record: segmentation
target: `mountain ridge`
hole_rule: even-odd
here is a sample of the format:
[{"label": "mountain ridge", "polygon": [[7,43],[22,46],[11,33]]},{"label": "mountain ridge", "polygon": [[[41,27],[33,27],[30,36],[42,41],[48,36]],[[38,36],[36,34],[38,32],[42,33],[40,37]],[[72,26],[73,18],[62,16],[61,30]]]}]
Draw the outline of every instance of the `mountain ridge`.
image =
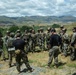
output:
[{"label": "mountain ridge", "polygon": [[13,25],[16,24],[14,25],[20,24],[24,24],[28,22],[32,23],[30,22],[37,23],[49,23],[47,24],[54,22],[60,22],[65,23],[72,22],[76,22],[76,17],[72,16],[32,16],[18,17],[10,17],[4,16],[0,16],[0,25],[7,25],[5,24],[9,25]]}]

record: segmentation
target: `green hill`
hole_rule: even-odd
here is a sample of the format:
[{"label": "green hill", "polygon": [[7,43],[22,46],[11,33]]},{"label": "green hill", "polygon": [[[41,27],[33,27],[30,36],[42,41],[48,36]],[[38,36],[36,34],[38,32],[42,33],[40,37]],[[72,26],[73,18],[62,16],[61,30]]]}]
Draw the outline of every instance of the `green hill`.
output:
[{"label": "green hill", "polygon": [[31,25],[35,24],[39,24],[42,23],[40,24],[48,23],[46,24],[56,23],[54,22],[59,23],[59,22],[62,23],[69,23],[76,22],[76,17],[70,16],[58,16],[60,17],[54,16],[32,16],[18,17],[12,17],[0,16],[0,25],[23,25],[27,24]]}]

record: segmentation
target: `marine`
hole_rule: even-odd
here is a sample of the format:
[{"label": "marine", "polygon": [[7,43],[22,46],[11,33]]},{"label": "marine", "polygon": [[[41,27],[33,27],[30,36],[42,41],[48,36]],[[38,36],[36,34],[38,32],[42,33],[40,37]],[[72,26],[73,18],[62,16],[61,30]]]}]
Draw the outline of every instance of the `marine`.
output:
[{"label": "marine", "polygon": [[55,67],[58,67],[59,63],[58,65],[58,60],[59,50],[59,46],[60,46],[62,41],[61,40],[60,36],[57,34],[55,29],[53,27],[51,30],[51,36],[49,42],[50,40],[50,47],[49,45],[50,50],[49,51],[49,55],[48,66],[49,68],[51,63],[52,63],[54,57],[54,63]]},{"label": "marine", "polygon": [[26,44],[25,47],[26,49],[25,50],[27,54],[29,51],[29,38],[28,31],[26,29],[23,35],[23,40],[24,40]]},{"label": "marine", "polygon": [[[6,48],[7,55],[7,59],[9,59],[9,55],[8,50],[7,42],[10,36],[10,31],[6,31],[6,34],[3,38],[4,45]],[[6,59],[6,58],[5,57],[5,59]]]},{"label": "marine", "polygon": [[3,36],[1,32],[0,33],[0,58],[2,55],[2,60],[5,60],[5,57],[3,47]]},{"label": "marine", "polygon": [[31,52],[35,52],[36,42],[36,37],[35,30],[33,28],[31,35],[32,46],[31,50],[33,51]]},{"label": "marine", "polygon": [[[61,38],[63,37],[63,32],[64,26],[62,24],[60,27],[59,33],[58,33]],[[63,43],[62,43],[60,48],[60,52],[63,53],[63,48],[62,50]]]},{"label": "marine", "polygon": [[40,32],[39,41],[39,46],[41,50],[45,50],[45,33],[43,32],[43,28],[40,28]]},{"label": "marine", "polygon": [[67,29],[64,28],[62,31],[63,31],[62,40],[63,46],[62,44],[63,55],[66,56],[68,55],[69,46],[70,42],[70,38],[68,34],[66,33]]},{"label": "marine", "polygon": [[13,44],[15,48],[15,54],[16,58],[15,56],[16,64],[16,68],[19,73],[21,73],[21,67],[20,69],[21,63],[21,59],[22,59],[27,68],[31,73],[33,70],[29,64],[28,58],[26,53],[24,49],[25,45],[25,41],[20,38],[21,36],[21,34],[17,33],[16,39],[13,43]]},{"label": "marine", "polygon": [[49,39],[50,40],[51,33],[49,32],[51,32],[51,28],[50,27],[47,29],[46,38],[46,47],[48,51],[49,49],[49,47],[48,47],[50,43]]},{"label": "marine", "polygon": [[76,27],[73,28],[73,33],[71,39],[71,43],[70,43],[72,48],[71,51],[71,60],[76,60]]},{"label": "marine", "polygon": [[15,39],[13,31],[12,33],[11,31],[10,36],[7,41],[7,44],[9,56],[9,67],[12,67],[12,59],[15,54],[14,55],[15,47],[13,46],[13,42]]}]

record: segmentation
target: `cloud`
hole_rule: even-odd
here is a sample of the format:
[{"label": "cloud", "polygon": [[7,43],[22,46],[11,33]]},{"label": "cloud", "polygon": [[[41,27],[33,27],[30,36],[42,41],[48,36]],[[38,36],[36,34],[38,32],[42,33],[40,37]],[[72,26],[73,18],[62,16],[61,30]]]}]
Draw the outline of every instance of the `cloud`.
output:
[{"label": "cloud", "polygon": [[35,15],[46,16],[58,16],[69,15],[76,16],[76,0],[0,0],[0,15],[11,16],[13,17],[18,16],[31,16]]}]

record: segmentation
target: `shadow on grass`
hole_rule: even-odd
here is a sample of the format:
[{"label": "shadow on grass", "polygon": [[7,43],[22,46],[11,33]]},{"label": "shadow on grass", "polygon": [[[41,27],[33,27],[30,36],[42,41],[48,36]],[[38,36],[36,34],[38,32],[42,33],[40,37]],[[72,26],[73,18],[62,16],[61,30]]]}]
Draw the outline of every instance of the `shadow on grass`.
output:
[{"label": "shadow on grass", "polygon": [[[49,68],[53,68],[51,69],[55,68],[56,65],[58,69],[62,69],[63,67],[66,63],[59,62],[57,65],[53,64],[50,65]],[[43,65],[40,67],[48,67],[47,64]]]},{"label": "shadow on grass", "polygon": [[28,69],[24,69],[20,72],[23,73],[21,72],[25,73],[23,72],[28,72]]},{"label": "shadow on grass", "polygon": [[76,75],[76,73],[75,73],[71,75]]},{"label": "shadow on grass", "polygon": [[[63,68],[63,67],[66,63],[59,62],[57,65],[58,68]],[[54,67],[55,65],[56,64],[52,64],[51,67]]]},{"label": "shadow on grass", "polygon": [[66,63],[59,62],[58,67],[60,69],[64,68],[63,67]]},{"label": "shadow on grass", "polygon": [[62,66],[66,64],[66,63],[59,62],[58,66]]}]

